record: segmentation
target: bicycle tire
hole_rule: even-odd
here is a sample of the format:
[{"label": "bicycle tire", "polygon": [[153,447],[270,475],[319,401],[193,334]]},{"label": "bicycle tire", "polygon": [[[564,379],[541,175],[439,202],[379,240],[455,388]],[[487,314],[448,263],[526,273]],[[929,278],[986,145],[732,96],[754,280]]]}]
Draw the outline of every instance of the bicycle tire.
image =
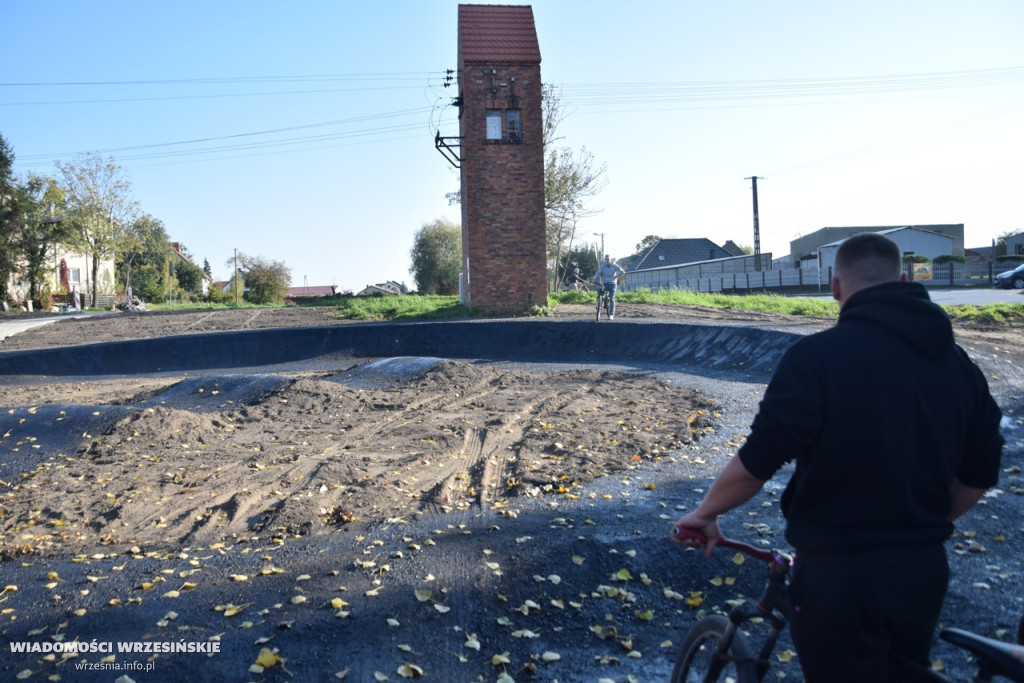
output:
[{"label": "bicycle tire", "polygon": [[606,296],[603,290],[598,293],[596,315],[596,321],[600,322],[603,302],[603,298]]},{"label": "bicycle tire", "polygon": [[671,676],[671,683],[698,683],[702,681],[734,681],[738,683],[757,683],[758,677],[754,657],[743,633],[736,632],[729,647],[730,661],[718,663],[722,665],[718,671],[713,671],[714,656],[729,624],[729,619],[722,615],[709,615],[697,623],[691,628],[683,642]]}]

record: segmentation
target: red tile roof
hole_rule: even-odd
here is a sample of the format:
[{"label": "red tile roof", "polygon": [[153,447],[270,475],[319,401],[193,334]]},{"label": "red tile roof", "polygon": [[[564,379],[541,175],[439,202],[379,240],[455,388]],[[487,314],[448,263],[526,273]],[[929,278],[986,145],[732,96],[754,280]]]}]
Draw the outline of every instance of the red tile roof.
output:
[{"label": "red tile roof", "polygon": [[459,51],[464,62],[540,64],[541,58],[531,6],[485,5],[458,5]]},{"label": "red tile roof", "polygon": [[333,296],[336,292],[336,286],[304,286],[300,287],[289,287],[288,294],[289,297],[317,296]]}]

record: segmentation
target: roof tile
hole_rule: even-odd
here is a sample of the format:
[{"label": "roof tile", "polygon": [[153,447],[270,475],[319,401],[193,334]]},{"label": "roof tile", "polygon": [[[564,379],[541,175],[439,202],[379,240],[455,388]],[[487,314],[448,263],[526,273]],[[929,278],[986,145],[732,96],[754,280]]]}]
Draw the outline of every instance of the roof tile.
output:
[{"label": "roof tile", "polygon": [[508,63],[540,63],[541,58],[531,5],[514,6],[502,5],[459,5],[458,10],[459,49],[463,62]]},{"label": "roof tile", "polygon": [[643,270],[725,258],[732,256],[729,252],[723,249],[706,238],[671,238],[660,240],[644,254],[629,266],[629,272]]}]

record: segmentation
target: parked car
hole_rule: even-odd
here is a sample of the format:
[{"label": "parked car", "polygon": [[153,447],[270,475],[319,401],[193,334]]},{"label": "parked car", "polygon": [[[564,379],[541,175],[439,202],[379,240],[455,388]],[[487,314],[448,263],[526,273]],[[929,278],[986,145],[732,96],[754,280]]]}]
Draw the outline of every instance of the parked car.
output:
[{"label": "parked car", "polygon": [[1005,288],[1024,289],[1024,263],[1012,270],[1001,273],[995,276],[996,282],[1000,287]]}]

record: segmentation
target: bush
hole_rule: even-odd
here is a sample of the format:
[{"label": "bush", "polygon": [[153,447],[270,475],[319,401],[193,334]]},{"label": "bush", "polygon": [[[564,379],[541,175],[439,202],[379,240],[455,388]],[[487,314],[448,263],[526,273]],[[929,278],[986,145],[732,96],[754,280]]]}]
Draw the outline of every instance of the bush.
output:
[{"label": "bush", "polygon": [[592,303],[596,301],[596,293],[579,290],[569,290],[550,294],[548,295],[549,303],[577,304]]},{"label": "bush", "polygon": [[246,290],[243,295],[246,301],[257,305],[282,304],[288,293],[291,276],[291,270],[281,261],[276,261],[259,256],[249,256],[245,254],[239,254],[239,259],[243,267]]},{"label": "bush", "polygon": [[36,310],[41,311],[49,311],[54,304],[54,297],[49,285],[43,283],[39,288],[35,305],[37,306]]},{"label": "bush", "polygon": [[233,303],[233,299],[229,299],[228,294],[219,287],[211,284],[206,299],[209,303]]},{"label": "bush", "polygon": [[459,302],[458,296],[442,295],[392,295],[377,297],[362,297],[348,296],[334,300],[337,305],[337,309],[326,314],[331,317],[355,320],[383,320],[463,318],[474,314]]}]

